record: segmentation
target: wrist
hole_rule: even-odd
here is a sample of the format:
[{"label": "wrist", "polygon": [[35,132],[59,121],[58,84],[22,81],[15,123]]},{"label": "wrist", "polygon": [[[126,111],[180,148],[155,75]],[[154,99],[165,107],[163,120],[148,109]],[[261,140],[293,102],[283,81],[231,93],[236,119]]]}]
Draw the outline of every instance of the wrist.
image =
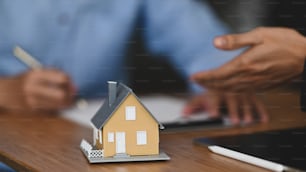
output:
[{"label": "wrist", "polygon": [[8,94],[9,94],[9,90],[6,89],[10,88],[8,86],[10,81],[8,80],[10,79],[5,78],[1,78],[0,81],[0,108],[1,108],[5,107],[6,103],[5,102],[6,99]]},{"label": "wrist", "polygon": [[15,106],[15,103],[17,103],[17,101],[11,101],[15,99],[19,99],[21,98],[19,94],[17,89],[16,88],[20,86],[19,80],[17,78],[13,77],[11,78],[1,78],[0,81],[0,108],[3,109],[10,109],[10,108]]}]

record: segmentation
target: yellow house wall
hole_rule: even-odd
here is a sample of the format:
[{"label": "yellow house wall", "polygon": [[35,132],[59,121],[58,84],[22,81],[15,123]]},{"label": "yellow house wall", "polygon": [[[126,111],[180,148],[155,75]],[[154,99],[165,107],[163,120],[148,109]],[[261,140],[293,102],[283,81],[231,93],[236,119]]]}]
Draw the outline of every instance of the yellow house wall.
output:
[{"label": "yellow house wall", "polygon": [[[126,152],[129,155],[148,155],[159,154],[159,128],[158,124],[132,94],[129,94],[125,100],[115,112],[103,128],[102,130],[104,155],[105,157],[112,156],[116,155],[116,132],[125,132]],[[125,106],[136,106],[136,120],[125,120]],[[136,131],[147,131],[147,145],[137,145],[137,138]],[[108,143],[108,132],[114,132],[114,142]]]}]

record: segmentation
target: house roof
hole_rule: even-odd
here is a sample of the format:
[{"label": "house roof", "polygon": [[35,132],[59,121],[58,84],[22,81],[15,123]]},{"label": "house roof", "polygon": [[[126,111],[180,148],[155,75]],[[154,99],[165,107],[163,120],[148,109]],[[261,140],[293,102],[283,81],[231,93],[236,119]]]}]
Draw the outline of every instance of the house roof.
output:
[{"label": "house roof", "polygon": [[122,104],[129,94],[133,94],[141,104],[147,111],[152,117],[159,125],[160,129],[164,129],[164,127],[151,113],[142,103],[137,96],[133,93],[132,89],[121,83],[118,83],[117,86],[116,98],[114,102],[109,107],[109,100],[110,99],[106,98],[104,103],[96,113],[91,120],[91,122],[97,129],[101,129],[107,122],[111,117],[116,110]]}]

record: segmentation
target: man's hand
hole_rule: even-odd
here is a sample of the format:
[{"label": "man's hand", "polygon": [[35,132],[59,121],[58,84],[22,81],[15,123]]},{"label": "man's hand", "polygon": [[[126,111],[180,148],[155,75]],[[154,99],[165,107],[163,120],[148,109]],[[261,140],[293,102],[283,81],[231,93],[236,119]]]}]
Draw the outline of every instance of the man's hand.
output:
[{"label": "man's hand", "polygon": [[226,35],[215,38],[214,43],[217,48],[225,50],[232,50],[244,47],[249,47],[244,52],[229,62],[218,68],[213,70],[200,72],[191,76],[191,80],[196,82],[203,86],[214,89],[223,89],[235,91],[241,91],[259,89],[265,89],[276,86],[280,84],[300,77],[302,72],[306,55],[306,39],[297,32],[291,29],[281,28],[258,28],[248,32],[240,34]]},{"label": "man's hand", "polygon": [[72,102],[75,94],[75,89],[71,81],[67,75],[60,71],[51,69],[40,69],[36,70],[32,70],[30,71],[15,77],[9,78],[0,79],[1,86],[0,87],[0,107],[10,110],[58,110],[65,107],[69,106]]},{"label": "man's hand", "polygon": [[254,94],[250,93],[249,94],[243,93],[239,94],[231,93],[222,93],[218,92],[208,91],[207,93],[193,97],[187,104],[184,109],[184,115],[191,115],[196,112],[203,111],[207,111],[212,118],[217,117],[221,115],[220,111],[224,106],[227,108],[230,120],[235,125],[239,124],[242,122],[246,124],[252,123],[254,121],[254,117],[256,114],[261,122],[268,122],[268,114],[262,102],[258,100]]}]

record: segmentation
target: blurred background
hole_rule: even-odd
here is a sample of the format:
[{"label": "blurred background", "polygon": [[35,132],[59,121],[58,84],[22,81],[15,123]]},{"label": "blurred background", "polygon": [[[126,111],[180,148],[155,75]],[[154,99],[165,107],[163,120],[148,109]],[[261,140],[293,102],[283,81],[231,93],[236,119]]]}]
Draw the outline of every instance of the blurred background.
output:
[{"label": "blurred background", "polygon": [[[306,23],[306,0],[194,0],[201,2],[208,2],[220,19],[226,23],[231,30],[232,33],[236,33],[248,31],[259,26],[281,26],[293,28],[306,35],[305,23]],[[171,66],[169,62],[161,60],[166,58],[153,58],[155,55],[148,52],[145,47],[144,43],[144,39],[141,34],[143,28],[137,26],[133,33],[131,40],[129,41],[128,58],[126,58],[127,67],[130,72],[131,87],[138,94],[153,93],[184,94],[187,92],[187,81],[182,79],[176,72],[176,70]]]},{"label": "blurred background", "polygon": [[[256,27],[263,26],[280,26],[294,28],[304,35],[306,35],[305,23],[306,23],[306,0],[196,0],[202,2],[208,2],[215,11],[219,18],[227,24],[233,33],[236,33],[248,31]],[[140,33],[142,28],[137,27],[132,38],[128,55],[129,59],[129,66],[130,64],[132,86],[137,93],[167,92],[168,93],[184,93],[187,88],[187,84],[175,71],[167,61],[157,61],[161,58],[151,58],[155,56],[146,51],[143,44],[143,40]]]}]

